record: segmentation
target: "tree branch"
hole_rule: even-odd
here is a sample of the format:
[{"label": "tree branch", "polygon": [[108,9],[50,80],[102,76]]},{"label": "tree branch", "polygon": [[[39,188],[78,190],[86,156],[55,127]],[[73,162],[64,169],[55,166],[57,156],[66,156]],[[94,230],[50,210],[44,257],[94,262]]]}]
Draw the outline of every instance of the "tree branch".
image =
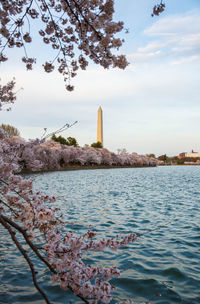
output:
[{"label": "tree branch", "polygon": [[48,298],[44,292],[40,287],[37,281],[36,276],[36,272],[34,268],[34,266],[32,262],[24,249],[20,244],[15,236],[15,234],[14,232],[9,225],[4,219],[5,217],[2,215],[0,215],[0,223],[5,227],[3,228],[7,229],[13,241],[21,253],[23,255],[29,266],[32,274],[32,277],[34,285],[39,292],[42,296],[47,304],[51,304],[51,303],[48,299]]},{"label": "tree branch", "polygon": [[[1,51],[0,54],[2,54],[2,53],[6,47],[10,40],[14,34],[17,28],[18,28],[18,24],[17,24],[14,29],[13,32],[12,32],[7,40],[7,41],[4,46],[3,46]],[[33,1],[34,0],[31,0],[28,6],[26,7],[24,15],[19,19],[22,21],[23,21],[23,20],[26,16],[28,12],[32,5]]]},{"label": "tree branch", "polygon": [[[101,32],[98,32],[95,28],[88,20],[83,14],[80,6],[75,0],[72,0],[74,3],[76,7],[80,13],[80,14],[84,20],[97,36],[100,41],[102,38],[102,37],[100,33]],[[68,2],[67,0],[64,1]]]},{"label": "tree branch", "polygon": [[[13,227],[22,234],[26,242],[33,251],[38,257],[49,269],[52,273],[56,274],[57,272],[45,259],[39,252],[35,245],[30,240],[26,231],[27,230],[25,230],[17,224],[7,217],[1,214],[0,217],[0,221],[4,227],[8,230],[11,236],[12,237],[10,230],[11,230],[13,235],[14,235],[14,232],[12,231],[9,225],[10,225]],[[76,294],[77,297],[87,304],[89,304],[89,303],[86,299],[81,296]],[[68,288],[74,293],[73,289],[68,285]],[[22,252],[18,246],[13,238],[12,238],[20,251]],[[9,229],[2,223],[4,222],[9,228]],[[34,282],[35,287],[39,290],[36,286]],[[46,303],[50,304],[52,303],[48,302]],[[27,261],[29,265],[30,266],[29,262]],[[30,262],[31,262],[29,258],[28,258]],[[22,250],[24,250],[23,247]],[[40,293],[42,292],[40,291],[39,291]],[[22,254],[24,255],[23,252]],[[25,258],[26,260],[26,257]],[[33,269],[34,271],[34,268]]]},{"label": "tree branch", "polygon": [[158,226],[154,228],[144,232],[145,233],[137,234],[137,236],[138,238],[150,233],[154,231],[160,230],[159,229],[167,226],[172,223],[172,220],[164,224]]},{"label": "tree branch", "polygon": [[1,214],[0,217],[6,222],[20,232],[23,236],[27,243],[33,251],[43,263],[47,264],[46,265],[52,273],[56,274],[57,273],[54,269],[45,259],[39,252],[35,245],[30,240],[28,235],[25,229],[24,229],[17,224],[13,221],[7,217]]},{"label": "tree branch", "polygon": [[[19,216],[19,214],[11,207],[0,198],[0,203],[1,203],[7,207],[12,213],[13,211],[13,214],[16,214],[14,215]],[[1,192],[1,194],[2,194],[2,193]]]}]

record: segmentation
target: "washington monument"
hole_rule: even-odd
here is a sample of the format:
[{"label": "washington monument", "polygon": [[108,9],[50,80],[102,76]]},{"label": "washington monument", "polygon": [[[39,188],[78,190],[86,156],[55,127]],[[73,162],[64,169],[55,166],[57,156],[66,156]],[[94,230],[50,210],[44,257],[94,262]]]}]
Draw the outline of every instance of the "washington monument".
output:
[{"label": "washington monument", "polygon": [[98,108],[97,123],[97,142],[100,142],[102,145],[103,147],[103,113],[101,107]]}]

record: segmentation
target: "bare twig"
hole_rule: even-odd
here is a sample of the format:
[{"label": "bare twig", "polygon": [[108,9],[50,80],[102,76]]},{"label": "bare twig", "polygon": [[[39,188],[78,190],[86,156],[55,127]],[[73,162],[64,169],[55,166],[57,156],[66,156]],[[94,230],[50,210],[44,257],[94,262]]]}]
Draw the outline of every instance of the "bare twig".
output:
[{"label": "bare twig", "polygon": [[154,231],[160,230],[159,229],[167,226],[173,222],[171,221],[168,222],[162,225],[160,225],[150,230],[143,232],[145,233],[137,234],[137,237],[141,237]]},{"label": "bare twig", "polygon": [[76,121],[70,125],[68,124],[66,124],[62,127],[56,131],[54,132],[52,132],[44,137],[44,139],[46,139],[50,137],[55,134],[57,134],[66,130],[75,125],[78,121]]}]

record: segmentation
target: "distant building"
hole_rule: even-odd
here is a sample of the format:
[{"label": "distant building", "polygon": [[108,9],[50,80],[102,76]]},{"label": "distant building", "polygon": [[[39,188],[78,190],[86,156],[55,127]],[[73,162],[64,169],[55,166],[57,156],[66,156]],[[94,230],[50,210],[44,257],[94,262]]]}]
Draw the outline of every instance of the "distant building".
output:
[{"label": "distant building", "polygon": [[185,158],[185,154],[186,156],[187,152],[181,152],[178,156],[179,159],[184,158]]},{"label": "distant building", "polygon": [[98,110],[97,121],[97,142],[100,142],[102,145],[103,147],[103,113],[101,108],[100,106]]},{"label": "distant building", "polygon": [[178,157],[179,159],[184,158],[200,158],[200,152],[194,152],[192,149],[192,151],[188,153],[189,152],[183,152],[178,155]]}]

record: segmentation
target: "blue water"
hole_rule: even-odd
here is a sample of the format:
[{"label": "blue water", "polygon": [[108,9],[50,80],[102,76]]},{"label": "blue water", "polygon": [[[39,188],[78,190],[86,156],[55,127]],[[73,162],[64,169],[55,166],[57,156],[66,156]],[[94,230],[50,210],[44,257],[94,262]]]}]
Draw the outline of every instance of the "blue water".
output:
[{"label": "blue water", "polygon": [[[121,271],[121,277],[112,280],[112,284],[116,286],[113,303],[119,300],[131,298],[137,303],[169,303],[200,304],[200,166],[171,166],[169,167],[92,170],[56,172],[32,175],[36,187],[44,192],[58,197],[57,203],[65,217],[67,229],[75,230],[79,233],[91,228],[98,232],[99,236],[108,237],[113,236],[118,233],[126,233],[135,232],[140,234],[166,223],[169,224],[139,238],[135,243],[116,251],[108,250],[104,253],[94,253],[87,257],[89,263],[97,263],[103,266],[116,265]],[[12,244],[4,230],[0,228],[1,237],[0,246],[0,303],[29,303],[40,304],[44,302],[32,286],[31,276],[23,259]],[[53,303],[82,303],[69,292],[63,291],[56,285],[51,283],[49,279],[49,272],[38,262],[39,276],[43,288],[48,294]]]}]

